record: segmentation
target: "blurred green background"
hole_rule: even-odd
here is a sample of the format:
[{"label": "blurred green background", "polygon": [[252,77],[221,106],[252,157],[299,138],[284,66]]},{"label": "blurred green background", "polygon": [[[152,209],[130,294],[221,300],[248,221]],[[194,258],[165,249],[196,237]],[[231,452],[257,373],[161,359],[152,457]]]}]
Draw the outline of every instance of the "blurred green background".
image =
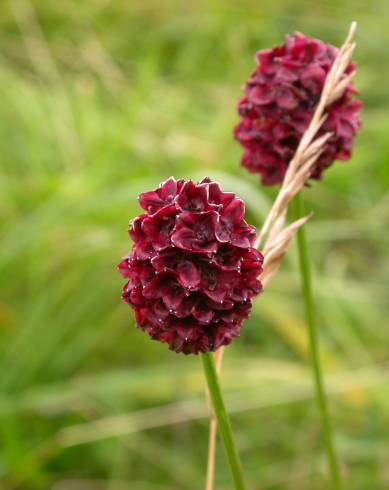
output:
[{"label": "blurred green background", "polygon": [[[198,358],[176,355],[134,328],[131,310],[120,302],[121,279],[114,267],[131,246],[127,234],[127,220],[139,213],[136,196],[170,176],[199,178],[208,175],[247,200],[249,222],[259,226],[276,192],[259,186],[258,179],[237,165],[242,152],[231,136],[241,86],[253,68],[255,51],[282,41],[284,34],[296,30],[341,45],[351,20],[359,21],[356,57],[359,69],[356,81],[364,103],[363,130],[357,140],[352,162],[335,164],[325,175],[325,180],[304,191],[313,216],[308,227],[323,356],[339,453],[342,459],[346,490],[389,489],[389,327],[388,323],[389,165],[389,28],[389,2],[361,0],[280,1],[176,0],[65,0],[2,0],[0,20],[0,214],[0,488],[28,490],[195,490],[203,488],[206,460],[207,426],[203,376]],[[317,410],[313,399],[294,248],[268,290],[259,299],[241,337],[226,352],[222,382],[244,465],[252,489],[296,490],[327,489]],[[217,455],[217,490],[233,488],[220,443]]]}]

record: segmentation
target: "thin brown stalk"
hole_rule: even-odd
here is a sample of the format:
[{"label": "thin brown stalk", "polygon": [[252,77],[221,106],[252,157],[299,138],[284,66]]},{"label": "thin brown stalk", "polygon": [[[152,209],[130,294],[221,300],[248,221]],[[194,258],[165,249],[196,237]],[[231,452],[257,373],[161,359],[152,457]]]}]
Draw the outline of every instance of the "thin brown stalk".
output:
[{"label": "thin brown stalk", "polygon": [[[310,177],[312,168],[324,149],[326,143],[331,136],[331,132],[317,137],[317,133],[326,119],[325,109],[341,96],[355,74],[345,74],[355,48],[355,43],[351,43],[358,25],[352,21],[346,40],[339,50],[332,66],[326,78],[319,102],[308,127],[301,139],[295,154],[290,162],[281,187],[270,211],[267,216],[254,245],[257,248],[262,248],[264,256],[264,269],[260,279],[266,287],[277,271],[293,237],[298,229],[308,220],[309,216],[304,217],[285,227],[286,214],[291,201],[303,188]],[[206,490],[213,490],[216,435],[216,421],[211,416],[209,443],[207,481]],[[223,346],[215,355],[215,359],[219,359],[220,371]]]},{"label": "thin brown stalk", "polygon": [[[213,490],[214,486],[215,462],[216,444],[217,424],[217,420],[215,414],[210,406],[210,414],[209,437],[208,455],[207,468],[206,483],[205,490]],[[220,373],[222,360],[224,349],[221,348],[214,354],[216,371],[218,376]],[[207,392],[207,397],[209,398],[208,390]]]}]

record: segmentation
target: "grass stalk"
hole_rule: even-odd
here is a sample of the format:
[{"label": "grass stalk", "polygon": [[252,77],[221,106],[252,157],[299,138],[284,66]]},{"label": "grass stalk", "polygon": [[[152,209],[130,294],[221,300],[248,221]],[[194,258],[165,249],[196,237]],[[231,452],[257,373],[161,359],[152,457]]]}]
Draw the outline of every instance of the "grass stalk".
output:
[{"label": "grass stalk", "polygon": [[[322,436],[327,456],[329,475],[331,479],[333,490],[341,490],[341,482],[339,470],[339,465],[334,446],[332,425],[326,397],[322,369],[320,361],[318,336],[317,332],[316,321],[313,299],[311,275],[305,229],[304,225],[297,230],[297,242],[301,282],[309,340],[310,356],[311,363],[315,387],[317,404],[320,412],[322,431]],[[303,198],[299,192],[292,202],[292,206],[293,220],[297,220],[305,214]]]},{"label": "grass stalk", "polygon": [[[209,441],[208,450],[207,469],[205,490],[214,490],[215,459],[216,447],[217,421],[216,417],[213,410],[210,417],[209,428]],[[217,350],[214,355],[216,373],[218,377],[221,369],[222,358],[224,350],[224,346],[223,346]],[[209,397],[209,393],[207,390],[207,394]]]},{"label": "grass stalk", "polygon": [[232,475],[235,485],[235,490],[245,490],[246,488],[244,481],[241,463],[236,447],[230,422],[223,399],[219,383],[213,356],[212,353],[206,353],[201,355],[204,370],[206,378],[211,401],[218,426],[220,435],[224,446]]}]

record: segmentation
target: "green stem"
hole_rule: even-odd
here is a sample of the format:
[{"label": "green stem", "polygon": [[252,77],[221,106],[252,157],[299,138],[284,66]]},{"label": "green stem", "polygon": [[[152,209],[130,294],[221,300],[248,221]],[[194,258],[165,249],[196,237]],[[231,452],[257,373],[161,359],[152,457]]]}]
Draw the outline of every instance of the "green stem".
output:
[{"label": "green stem", "polygon": [[238,453],[236,447],[229,418],[224,404],[212,353],[201,354],[205,374],[212,403],[222,441],[226,452],[231,471],[235,484],[236,490],[245,490],[245,486],[243,477],[242,468]]},{"label": "green stem", "polygon": [[[326,449],[329,469],[333,490],[341,490],[341,483],[338,463],[334,447],[332,426],[328,408],[324,385],[322,370],[320,362],[318,338],[314,310],[310,267],[308,253],[305,231],[305,226],[299,228],[297,235],[297,240],[301,281],[304,299],[306,318],[309,336],[309,342],[311,363],[313,371],[317,402],[320,413],[321,419],[323,441]],[[294,220],[298,219],[304,215],[304,203],[301,195],[297,194],[292,203],[292,211],[294,215]]]}]

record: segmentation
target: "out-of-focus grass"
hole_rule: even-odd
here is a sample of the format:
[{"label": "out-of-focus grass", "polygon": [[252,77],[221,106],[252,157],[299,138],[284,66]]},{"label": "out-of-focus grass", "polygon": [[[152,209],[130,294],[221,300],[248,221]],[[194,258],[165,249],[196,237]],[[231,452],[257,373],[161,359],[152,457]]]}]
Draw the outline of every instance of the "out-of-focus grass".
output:
[{"label": "out-of-focus grass", "polygon": [[[171,0],[165,2],[110,0],[52,2],[48,1],[12,0],[3,3],[1,16],[0,111],[1,166],[0,171],[0,289],[0,485],[1,489],[108,490],[199,489],[203,485],[207,431],[199,359],[176,356],[134,329],[131,311],[118,301],[121,282],[114,266],[130,247],[126,232],[127,220],[138,213],[136,195],[171,175],[194,178],[209,174],[246,199],[250,222],[259,225],[276,191],[259,187],[256,177],[248,175],[237,165],[241,151],[231,137],[239,88],[253,67],[253,52],[281,40],[284,33],[298,30],[340,44],[351,20],[359,21],[357,60],[360,70],[356,81],[365,104],[364,125],[351,162],[332,166],[322,183],[306,190],[306,198],[314,213],[308,230],[315,271],[315,289],[332,410],[347,488],[357,490],[389,488],[388,457],[389,418],[387,301],[389,200],[389,122],[387,117],[389,72],[387,19],[389,8],[384,2],[283,0],[275,2],[205,0],[188,3]],[[223,381],[247,475],[254,489],[326,489],[317,415],[310,388],[305,332],[292,252],[272,285],[258,301],[240,339],[228,349]],[[217,487],[226,489],[232,486],[221,449],[217,456]]]}]

